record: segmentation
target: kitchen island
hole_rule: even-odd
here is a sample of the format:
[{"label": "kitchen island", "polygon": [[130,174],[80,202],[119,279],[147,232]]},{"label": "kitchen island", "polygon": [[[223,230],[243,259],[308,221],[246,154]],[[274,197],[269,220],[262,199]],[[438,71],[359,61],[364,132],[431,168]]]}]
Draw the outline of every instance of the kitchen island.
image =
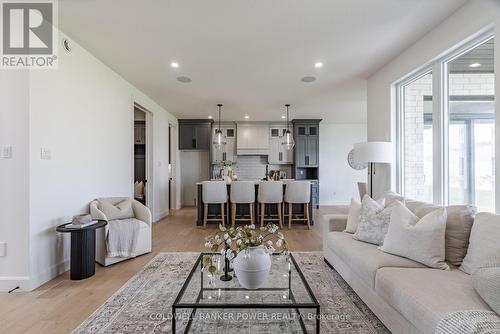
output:
[{"label": "kitchen island", "polygon": [[[197,216],[196,225],[203,226],[204,208],[202,193],[203,183],[198,181],[197,186]],[[226,207],[226,217],[225,221],[227,227],[231,225],[230,216],[231,218],[230,192],[230,188],[231,184],[227,184],[228,200],[228,204]],[[310,220],[310,224],[314,225],[312,199],[313,192],[311,183],[311,198],[308,207]],[[293,214],[304,215],[304,206],[301,204],[293,204]],[[248,205],[238,205],[236,215],[247,214],[249,209]],[[213,205],[209,207],[209,214],[220,213],[220,205]],[[283,223],[284,227],[288,226],[288,205],[285,205],[285,214],[283,218]],[[257,209],[258,205],[254,205],[254,217],[256,226],[260,226],[260,222],[258,220]],[[266,205],[266,213],[270,212],[273,214],[277,214],[276,205],[271,205],[268,209]],[[259,183],[264,181],[255,181],[255,203],[257,204],[257,198]],[[293,221],[293,225],[307,225],[305,221]],[[216,221],[210,221],[206,224],[220,224]],[[286,188],[286,181],[283,184],[283,195]],[[250,221],[242,223],[246,225],[251,223]],[[278,220],[276,218],[276,224],[278,224]]]}]

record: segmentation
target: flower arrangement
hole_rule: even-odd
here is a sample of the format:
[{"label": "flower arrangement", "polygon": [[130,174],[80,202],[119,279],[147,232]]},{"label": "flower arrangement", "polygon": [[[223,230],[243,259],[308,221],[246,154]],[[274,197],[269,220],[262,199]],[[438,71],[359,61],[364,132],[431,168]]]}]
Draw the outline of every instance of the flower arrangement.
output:
[{"label": "flower arrangement", "polygon": [[[220,253],[228,262],[235,258],[237,254],[251,247],[263,247],[267,253],[288,253],[288,246],[283,234],[279,230],[275,224],[270,224],[257,230],[254,224],[233,228],[226,228],[221,224],[219,227],[219,232],[206,238],[205,246],[215,253]],[[213,274],[218,270],[213,255],[206,255],[203,259],[203,267]]]}]

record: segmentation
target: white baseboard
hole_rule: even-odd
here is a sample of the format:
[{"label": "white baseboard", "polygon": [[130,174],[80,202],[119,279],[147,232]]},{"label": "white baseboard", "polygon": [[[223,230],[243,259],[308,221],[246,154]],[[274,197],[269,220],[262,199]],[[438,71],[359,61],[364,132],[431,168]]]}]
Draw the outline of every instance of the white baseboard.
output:
[{"label": "white baseboard", "polygon": [[69,259],[67,259],[51,266],[47,269],[31,276],[29,290],[30,291],[40,286],[70,269],[70,263]]},{"label": "white baseboard", "polygon": [[30,280],[29,276],[0,276],[0,292],[7,292],[19,286],[19,289],[15,290],[17,291],[30,291]]},{"label": "white baseboard", "polygon": [[155,217],[153,219],[154,222],[157,222],[163,219],[169,215],[169,211],[168,210],[166,211],[161,212],[157,215],[155,215]]}]

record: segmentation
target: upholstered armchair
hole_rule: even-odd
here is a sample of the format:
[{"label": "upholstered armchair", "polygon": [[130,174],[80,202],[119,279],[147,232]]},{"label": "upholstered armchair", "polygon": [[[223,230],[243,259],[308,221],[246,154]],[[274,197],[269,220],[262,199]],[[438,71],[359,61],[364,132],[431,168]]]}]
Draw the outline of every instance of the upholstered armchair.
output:
[{"label": "upholstered armchair", "polygon": [[[124,223],[129,223],[138,224],[136,239],[134,256],[109,256],[107,244],[108,240],[109,226],[96,230],[96,262],[104,266],[106,266],[129,259],[136,256],[151,252],[152,246],[151,236],[152,234],[152,218],[150,210],[137,200],[125,197],[114,197],[110,198],[100,198],[93,200],[90,204],[90,212],[93,219],[105,220],[109,222],[114,221]],[[124,206],[128,204],[128,209]]]}]

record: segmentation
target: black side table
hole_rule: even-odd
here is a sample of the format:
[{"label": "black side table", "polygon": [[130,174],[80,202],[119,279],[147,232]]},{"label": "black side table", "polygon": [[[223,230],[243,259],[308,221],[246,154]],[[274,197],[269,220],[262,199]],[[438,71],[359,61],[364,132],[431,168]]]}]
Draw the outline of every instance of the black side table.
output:
[{"label": "black side table", "polygon": [[60,225],[56,228],[56,231],[65,233],[66,232],[71,233],[71,244],[70,267],[70,276],[71,280],[81,280],[93,276],[95,273],[95,241],[96,235],[95,230],[102,227],[106,226],[107,222],[103,220],[99,220],[97,223],[81,228],[66,228],[65,226],[71,223]]}]

